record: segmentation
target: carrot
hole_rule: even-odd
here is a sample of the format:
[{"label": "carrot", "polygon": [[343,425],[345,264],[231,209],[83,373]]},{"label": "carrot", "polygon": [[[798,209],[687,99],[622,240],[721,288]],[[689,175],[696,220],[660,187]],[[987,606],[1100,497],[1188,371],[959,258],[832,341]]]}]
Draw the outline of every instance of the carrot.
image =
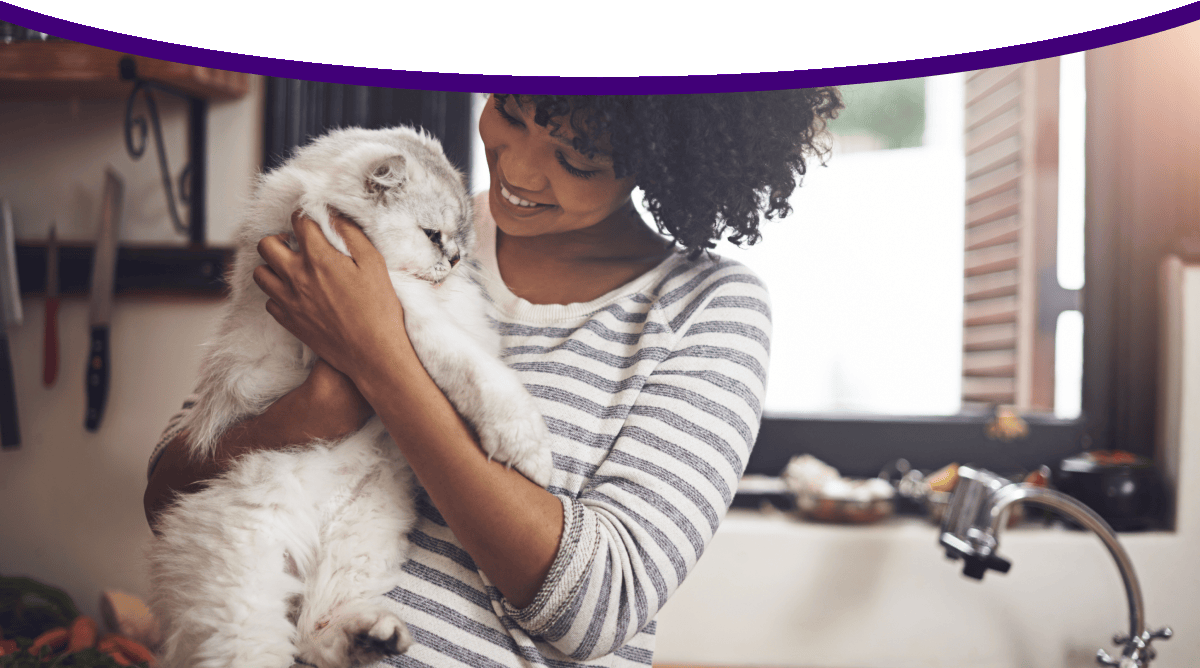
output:
[{"label": "carrot", "polygon": [[66,645],[69,637],[69,632],[67,628],[63,627],[58,627],[49,630],[37,637],[27,651],[34,656],[38,656],[41,650],[46,647],[56,650],[61,648]]},{"label": "carrot", "polygon": [[0,656],[16,653],[19,648],[17,642],[14,640],[0,640]]},{"label": "carrot", "polygon": [[68,654],[84,649],[93,647],[97,639],[97,623],[89,617],[84,615],[80,615],[75,619],[70,628],[69,633],[69,641],[67,649]]},{"label": "carrot", "polygon": [[134,663],[120,651],[115,649],[105,653],[109,656],[120,666],[130,666]]},{"label": "carrot", "polygon": [[128,658],[137,663],[148,662],[151,667],[157,666],[157,662],[153,653],[143,645],[129,638],[119,635],[114,634],[109,637],[121,652]]},{"label": "carrot", "polygon": [[133,664],[121,651],[114,640],[115,634],[107,634],[99,640],[96,646],[97,650],[112,657],[120,666],[127,666]]}]

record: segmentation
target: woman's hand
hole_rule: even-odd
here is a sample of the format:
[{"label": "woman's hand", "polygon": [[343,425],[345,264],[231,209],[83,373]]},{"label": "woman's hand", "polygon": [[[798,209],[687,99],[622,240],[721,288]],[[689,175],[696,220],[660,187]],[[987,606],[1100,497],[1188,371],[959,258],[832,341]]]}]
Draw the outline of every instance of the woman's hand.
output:
[{"label": "woman's hand", "polygon": [[333,247],[313,220],[298,212],[292,215],[292,225],[299,249],[294,252],[280,236],[266,237],[258,243],[258,252],[266,263],[253,271],[253,278],[269,299],[265,308],[278,322],[336,369],[355,380],[361,372],[389,359],[409,344],[404,329],[403,309],[392,287],[384,260],[357,225],[335,213],[330,216],[334,229],[345,242],[352,257],[348,257]]}]

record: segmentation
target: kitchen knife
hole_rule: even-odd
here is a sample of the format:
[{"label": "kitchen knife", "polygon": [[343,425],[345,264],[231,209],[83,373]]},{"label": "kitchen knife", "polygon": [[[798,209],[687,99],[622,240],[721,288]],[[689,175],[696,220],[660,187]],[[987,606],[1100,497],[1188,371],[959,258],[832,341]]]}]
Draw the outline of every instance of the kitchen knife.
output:
[{"label": "kitchen knife", "polygon": [[23,316],[15,257],[15,242],[12,216],[8,201],[0,199],[0,277],[0,344],[0,447],[16,449],[20,444],[15,382],[8,338],[8,328],[22,324]]},{"label": "kitchen knife", "polygon": [[56,234],[56,226],[52,225],[47,242],[47,266],[44,315],[44,352],[43,385],[50,388],[56,380],[58,369],[58,349],[57,316],[59,304],[58,281],[58,246]]},{"label": "kitchen knife", "polygon": [[85,418],[85,428],[93,432],[98,429],[108,397],[110,373],[110,329],[117,248],[118,231],[123,197],[123,182],[111,167],[106,170],[101,216],[93,259],[89,321],[91,328],[87,368],[85,373],[87,406]]}]

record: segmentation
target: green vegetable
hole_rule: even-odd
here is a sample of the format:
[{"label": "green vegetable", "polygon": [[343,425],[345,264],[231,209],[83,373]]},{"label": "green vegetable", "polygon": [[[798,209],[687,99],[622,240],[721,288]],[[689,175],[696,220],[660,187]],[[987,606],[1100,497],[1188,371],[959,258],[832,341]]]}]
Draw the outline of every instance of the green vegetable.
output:
[{"label": "green vegetable", "polygon": [[60,626],[67,626],[80,614],[71,598],[62,590],[25,577],[0,577],[0,628],[5,639],[33,639],[45,631]]}]

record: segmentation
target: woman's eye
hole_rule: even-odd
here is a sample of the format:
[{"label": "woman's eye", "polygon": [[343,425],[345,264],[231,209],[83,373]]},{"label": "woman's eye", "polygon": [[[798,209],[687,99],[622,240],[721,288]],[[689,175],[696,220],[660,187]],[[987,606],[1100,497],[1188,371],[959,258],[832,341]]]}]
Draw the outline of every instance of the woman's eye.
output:
[{"label": "woman's eye", "polygon": [[601,170],[582,170],[573,166],[569,163],[561,152],[557,152],[556,155],[558,161],[563,168],[571,175],[582,178],[589,178],[599,173]]},{"label": "woman's eye", "polygon": [[428,229],[423,229],[423,231],[426,235],[433,243],[437,244],[441,244],[441,234],[439,231]]},{"label": "woman's eye", "polygon": [[524,122],[517,118],[511,115],[505,110],[504,105],[499,98],[494,98],[494,107],[502,118],[511,125],[515,127],[524,127]]}]

